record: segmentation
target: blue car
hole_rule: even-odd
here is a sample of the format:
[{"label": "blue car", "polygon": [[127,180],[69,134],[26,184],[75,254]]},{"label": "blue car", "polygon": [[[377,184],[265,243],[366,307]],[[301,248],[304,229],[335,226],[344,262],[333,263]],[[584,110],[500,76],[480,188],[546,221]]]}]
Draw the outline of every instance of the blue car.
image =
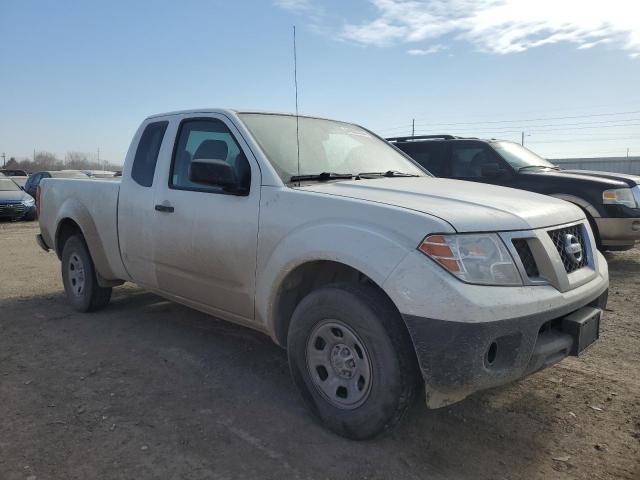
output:
[{"label": "blue car", "polygon": [[28,220],[34,220],[36,216],[35,200],[13,181],[9,178],[0,177],[0,218],[7,218],[13,220],[23,219]]}]

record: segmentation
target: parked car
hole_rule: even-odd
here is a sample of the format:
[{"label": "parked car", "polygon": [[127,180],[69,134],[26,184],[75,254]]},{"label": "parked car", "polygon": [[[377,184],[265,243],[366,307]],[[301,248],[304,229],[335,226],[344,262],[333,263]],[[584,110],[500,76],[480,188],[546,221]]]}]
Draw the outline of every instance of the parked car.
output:
[{"label": "parked car", "polygon": [[23,219],[28,220],[35,220],[35,203],[33,198],[22,190],[19,185],[14,182],[11,178],[5,177],[0,177],[0,218],[15,220]]},{"label": "parked car", "polygon": [[129,280],[159,295],[213,315],[263,331],[287,350],[292,376],[310,410],[335,432],[353,439],[368,438],[391,428],[403,416],[414,396],[421,373],[430,409],[456,403],[475,391],[507,383],[579,353],[596,340],[608,290],[608,270],[582,210],[570,203],[515,189],[435,178],[385,141],[357,125],[309,117],[224,110],[196,110],[147,117],[135,135],[126,159],[121,181],[46,179],[40,184],[40,247],[54,250],[62,261],[62,280],[70,304],[79,311],[94,311],[107,306],[113,287]]},{"label": "parked car", "polygon": [[640,176],[595,171],[563,170],[529,150],[514,142],[491,139],[462,138],[449,135],[399,137],[387,139],[436,176],[487,183],[521,189],[548,195],[568,201],[580,207],[584,212],[596,237],[598,248],[602,250],[624,250],[632,248],[640,238]]},{"label": "parked car", "polygon": [[24,185],[24,189],[27,193],[35,198],[36,194],[36,190],[42,179],[47,178],[67,178],[86,179],[89,177],[80,171],[74,170],[63,170],[59,171],[40,171],[31,174]]}]

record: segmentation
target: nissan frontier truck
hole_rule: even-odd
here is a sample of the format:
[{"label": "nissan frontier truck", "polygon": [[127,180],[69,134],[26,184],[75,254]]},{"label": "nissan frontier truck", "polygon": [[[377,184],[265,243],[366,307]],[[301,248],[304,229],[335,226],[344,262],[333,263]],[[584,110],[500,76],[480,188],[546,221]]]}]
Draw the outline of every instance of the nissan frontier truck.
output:
[{"label": "nissan frontier truck", "polygon": [[365,439],[390,430],[400,420],[421,388],[429,409],[456,403],[474,392],[508,383],[582,352],[597,340],[608,290],[608,270],[583,210],[565,201],[520,190],[472,182],[435,178],[406,155],[368,130],[354,124],[304,116],[215,109],[203,109],[150,116],[139,126],[127,154],[121,180],[43,179],[36,194],[41,232],[37,239],[42,248],[55,251],[61,261],[62,279],[69,302],[79,312],[95,311],[108,305],[113,287],[130,281],[167,299],[263,332],[287,350],[292,377],[309,409],[330,429],[352,439]]}]

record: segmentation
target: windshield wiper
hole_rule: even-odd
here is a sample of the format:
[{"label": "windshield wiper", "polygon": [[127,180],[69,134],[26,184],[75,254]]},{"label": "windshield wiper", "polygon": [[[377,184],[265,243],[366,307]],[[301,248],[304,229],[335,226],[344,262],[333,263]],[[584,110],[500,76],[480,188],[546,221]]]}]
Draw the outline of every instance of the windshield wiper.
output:
[{"label": "windshield wiper", "polygon": [[311,174],[292,176],[290,179],[291,182],[310,181],[326,181],[330,180],[351,179],[355,176],[351,174],[343,174],[331,172],[322,172],[318,174]]},{"label": "windshield wiper", "polygon": [[357,177],[418,177],[419,175],[401,172],[393,170],[389,170],[385,172],[366,172],[358,173]]},{"label": "windshield wiper", "polygon": [[518,168],[518,171],[525,170],[523,169],[538,168],[547,168],[556,170],[560,170],[560,168],[556,166],[538,165],[527,165],[529,166],[525,166]]}]

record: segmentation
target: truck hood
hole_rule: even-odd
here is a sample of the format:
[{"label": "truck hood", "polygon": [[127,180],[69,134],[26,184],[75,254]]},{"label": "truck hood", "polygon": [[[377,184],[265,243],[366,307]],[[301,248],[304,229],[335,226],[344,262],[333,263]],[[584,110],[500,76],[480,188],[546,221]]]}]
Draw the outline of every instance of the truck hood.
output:
[{"label": "truck hood", "polygon": [[26,200],[31,197],[20,189],[15,191],[0,191],[0,203],[7,202],[11,203],[12,202],[18,202]]},{"label": "truck hood", "polygon": [[545,169],[543,170],[528,170],[519,172],[520,175],[552,177],[555,178],[567,180],[586,181],[592,184],[598,184],[602,185],[603,189],[612,188],[634,187],[636,185],[640,184],[640,176],[625,174],[608,172],[581,170],[561,170]]},{"label": "truck hood", "polygon": [[297,187],[301,190],[374,202],[413,210],[441,218],[453,226],[459,232],[499,231],[536,229],[581,220],[584,216],[580,209],[568,203],[551,197],[514,189],[473,182],[427,177],[401,177],[319,183]]},{"label": "truck hood", "polygon": [[580,170],[561,170],[560,173],[566,172],[567,174],[578,175],[584,177],[588,177],[592,179],[599,179],[612,180],[626,183],[630,187],[640,185],[640,176],[637,175],[598,171]]}]

